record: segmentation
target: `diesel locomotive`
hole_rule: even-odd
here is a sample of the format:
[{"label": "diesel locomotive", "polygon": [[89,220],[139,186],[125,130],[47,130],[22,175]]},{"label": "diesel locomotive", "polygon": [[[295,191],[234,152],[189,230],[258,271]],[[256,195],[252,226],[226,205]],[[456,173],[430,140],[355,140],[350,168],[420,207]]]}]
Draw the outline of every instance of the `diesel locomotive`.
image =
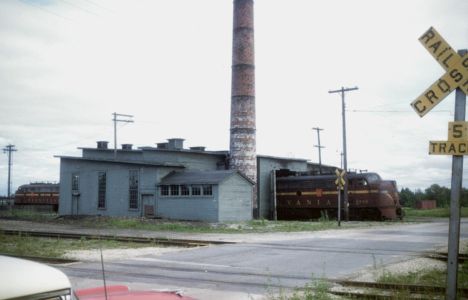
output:
[{"label": "diesel locomotive", "polygon": [[47,183],[37,182],[19,186],[15,194],[15,198],[14,203],[16,206],[43,207],[47,207],[56,212],[58,211],[59,193],[59,184],[55,183]]},{"label": "diesel locomotive", "polygon": [[[323,175],[314,175],[286,170],[277,170],[276,175],[276,203],[277,219],[282,220],[304,220],[315,219],[326,216],[330,218],[336,217],[338,209],[338,191],[335,181],[337,177],[333,174]],[[392,220],[403,217],[396,182],[389,180],[382,180],[377,173],[348,173],[348,204],[350,220]],[[341,197],[341,208],[343,217],[343,197]]]}]

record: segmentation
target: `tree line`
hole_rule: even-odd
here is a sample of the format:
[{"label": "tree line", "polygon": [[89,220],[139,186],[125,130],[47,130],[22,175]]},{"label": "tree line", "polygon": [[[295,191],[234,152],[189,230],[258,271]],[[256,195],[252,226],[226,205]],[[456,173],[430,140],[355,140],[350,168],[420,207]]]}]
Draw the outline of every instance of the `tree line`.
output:
[{"label": "tree line", "polygon": [[[450,207],[450,197],[451,189],[437,184],[433,184],[428,188],[423,191],[420,189],[418,189],[414,192],[407,188],[402,188],[400,192],[399,191],[401,205],[407,207],[415,207],[418,200],[436,200],[437,207]],[[462,188],[460,196],[460,200],[461,206],[468,206],[468,189]]]}]

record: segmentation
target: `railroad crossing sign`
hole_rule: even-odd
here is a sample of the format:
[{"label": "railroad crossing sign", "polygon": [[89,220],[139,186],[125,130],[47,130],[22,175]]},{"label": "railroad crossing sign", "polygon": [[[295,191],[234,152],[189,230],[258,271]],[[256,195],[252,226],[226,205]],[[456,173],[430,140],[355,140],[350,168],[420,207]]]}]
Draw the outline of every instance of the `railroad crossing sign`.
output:
[{"label": "railroad crossing sign", "polygon": [[468,94],[468,54],[461,56],[447,43],[433,27],[431,27],[418,39],[423,45],[447,72],[435,82],[427,89],[415,100],[410,104],[421,118],[439,103],[456,88],[460,88],[465,94]]},{"label": "railroad crossing sign", "polygon": [[343,188],[345,184],[345,180],[344,178],[346,174],[346,172],[345,170],[339,171],[341,170],[337,169],[336,168],[335,173],[337,176],[336,180],[335,181],[336,186],[337,184],[337,189],[343,190]]},{"label": "railroad crossing sign", "polygon": [[460,121],[456,121],[454,122],[449,122],[448,137],[448,141],[430,141],[429,148],[429,155],[468,155],[468,122]]},{"label": "railroad crossing sign", "polygon": [[452,171],[448,249],[446,289],[446,299],[451,300],[457,300],[458,256],[460,233],[460,196],[462,187],[463,169],[463,155],[468,155],[468,122],[465,122],[466,102],[466,96],[468,93],[468,50],[459,50],[458,53],[450,47],[446,41],[431,27],[418,39],[447,72],[433,84],[420,96],[410,104],[421,118],[427,113],[456,88],[454,122],[449,122],[448,141],[434,141],[430,142],[429,154],[445,154],[452,155]]}]

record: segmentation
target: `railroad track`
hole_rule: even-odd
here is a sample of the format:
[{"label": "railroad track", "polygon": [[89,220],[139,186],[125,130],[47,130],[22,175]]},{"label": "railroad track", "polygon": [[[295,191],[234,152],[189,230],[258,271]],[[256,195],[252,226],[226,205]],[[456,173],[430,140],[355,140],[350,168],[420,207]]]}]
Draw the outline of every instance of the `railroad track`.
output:
[{"label": "railroad track", "polygon": [[[231,269],[221,270],[201,270],[190,268],[185,269],[176,267],[161,267],[153,265],[141,266],[143,269],[138,272],[126,271],[125,264],[115,263],[109,263],[109,266],[119,266],[119,269],[106,270],[107,277],[117,281],[132,280],[145,283],[150,282],[164,282],[176,280],[180,285],[194,286],[207,284],[216,286],[221,290],[228,286],[234,289],[244,290],[252,287],[256,292],[267,291],[274,294],[276,290],[280,291],[291,290],[301,290],[305,291],[311,288],[299,288],[287,283],[290,279],[298,279],[309,283],[315,280],[329,282],[333,287],[329,289],[328,293],[355,299],[370,299],[381,300],[406,298],[409,294],[413,299],[438,299],[445,294],[445,287],[437,286],[381,283],[318,278],[312,279],[308,277],[294,276],[286,274],[277,274],[258,272],[235,271]],[[61,269],[67,269],[73,276],[99,279],[101,275],[98,268],[65,266]],[[457,293],[463,300],[468,296],[468,289],[460,288]],[[185,272],[183,276],[178,275],[176,271]],[[223,275],[229,275],[228,279]]]},{"label": "railroad track", "polygon": [[0,255],[6,256],[19,258],[48,264],[65,264],[79,262],[78,260],[62,258],[33,256],[19,255],[8,253],[0,253]]},{"label": "railroad track", "polygon": [[[221,280],[222,276],[216,276],[209,278],[202,278],[198,276],[189,276],[191,279],[167,275],[174,271],[182,271],[190,273],[199,272],[201,270],[191,269],[186,269],[178,267],[168,267],[149,265],[143,265],[139,267],[150,270],[158,270],[162,271],[150,275],[146,271],[135,273],[123,271],[115,271],[107,270],[107,274],[111,277],[116,276],[121,276],[141,280],[141,279],[152,280],[175,279],[185,281],[189,280],[192,284],[197,282],[246,286],[261,288],[265,288],[265,283],[261,283],[258,279],[266,276],[278,279],[278,283],[269,282],[269,287],[289,289],[294,287],[280,283],[291,279],[300,279],[306,281],[312,280],[305,277],[282,274],[264,274],[261,272],[248,272],[228,270],[209,270],[208,273],[221,274],[249,278],[256,277],[258,280],[249,280],[231,281]],[[344,280],[326,279],[316,279],[328,282],[335,286],[327,292],[336,295],[356,299],[373,299],[377,300],[398,299],[399,293],[408,293],[412,296],[417,295],[418,299],[433,299],[438,296],[444,296],[446,287],[421,285],[382,283]],[[37,257],[27,256],[16,256],[23,258],[50,264],[66,264],[78,261],[67,259]],[[74,267],[63,265],[60,268],[84,274],[85,277],[96,275],[97,277],[101,276],[99,269],[94,269],[87,267]],[[468,288],[458,288],[458,295],[464,299],[468,296]],[[126,267],[127,264],[112,262],[107,265],[112,266]],[[300,287],[299,290],[305,290]],[[120,280],[124,278],[117,278]]]},{"label": "railroad track", "polygon": [[[434,299],[434,296],[445,295],[446,288],[441,286],[416,285],[412,284],[403,284],[385,283],[339,280],[329,280],[329,282],[337,284],[344,287],[348,287],[372,289],[373,293],[367,290],[361,292],[351,291],[337,291],[331,290],[330,293],[342,296],[345,296],[362,299],[375,299],[379,300],[392,299],[396,299],[395,293],[407,292],[419,295],[419,299]],[[461,297],[468,297],[468,288],[458,288],[458,295]]]},{"label": "railroad track", "polygon": [[127,242],[142,243],[155,244],[167,246],[189,247],[196,247],[212,245],[231,244],[233,242],[215,241],[194,240],[182,239],[159,238],[149,237],[141,237],[127,236],[115,235],[93,234],[75,233],[53,232],[34,231],[14,230],[0,230],[0,232],[6,235],[20,235],[36,237],[71,239],[83,239],[106,240],[110,240],[122,242]]},{"label": "railroad track", "polygon": [[[430,259],[435,259],[443,261],[447,261],[448,257],[448,254],[443,252],[437,252],[433,253],[427,253],[423,255],[423,257],[432,258]],[[468,261],[468,255],[466,254],[458,254],[458,261],[459,263],[463,263],[466,261]]]}]

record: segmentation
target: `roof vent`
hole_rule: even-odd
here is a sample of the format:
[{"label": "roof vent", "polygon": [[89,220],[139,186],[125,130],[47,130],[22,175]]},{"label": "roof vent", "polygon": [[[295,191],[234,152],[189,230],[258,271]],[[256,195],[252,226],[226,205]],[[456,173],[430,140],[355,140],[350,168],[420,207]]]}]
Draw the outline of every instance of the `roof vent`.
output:
[{"label": "roof vent", "polygon": [[181,150],[183,149],[183,145],[184,139],[178,138],[171,138],[173,139],[168,139],[168,149],[173,150]]},{"label": "roof vent", "polygon": [[206,147],[202,146],[193,146],[195,147],[190,147],[190,150],[195,151],[205,151]]},{"label": "roof vent", "polygon": [[168,149],[168,143],[157,143],[157,149]]},{"label": "roof vent", "polygon": [[106,141],[97,141],[97,149],[108,149],[108,142]]},{"label": "roof vent", "polygon": [[122,150],[132,150],[132,144],[122,144]]}]

